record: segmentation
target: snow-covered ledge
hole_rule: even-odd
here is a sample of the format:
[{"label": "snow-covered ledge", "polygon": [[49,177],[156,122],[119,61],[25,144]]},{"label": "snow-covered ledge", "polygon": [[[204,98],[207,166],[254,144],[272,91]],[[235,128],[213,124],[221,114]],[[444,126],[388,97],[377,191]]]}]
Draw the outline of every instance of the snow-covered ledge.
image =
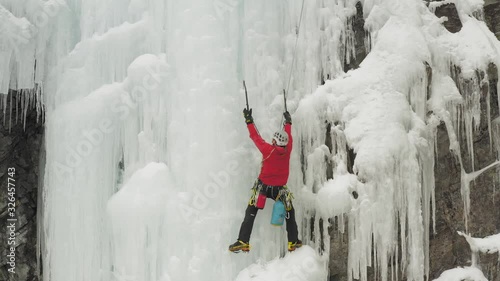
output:
[{"label": "snow-covered ledge", "polygon": [[500,259],[500,233],[495,235],[488,236],[484,238],[475,238],[462,232],[458,231],[458,234],[462,236],[466,239],[470,246],[472,254],[472,263],[471,267],[459,267],[444,271],[438,278],[432,281],[459,281],[463,280],[478,281],[486,281],[487,279],[479,267],[478,263],[479,259],[479,252],[488,254],[499,253],[499,261]]},{"label": "snow-covered ledge", "polygon": [[439,278],[432,280],[435,281],[460,281],[464,280],[473,281],[487,281],[487,280],[482,271],[479,269],[475,267],[459,267],[444,271],[439,277]]},{"label": "snow-covered ledge", "polygon": [[462,236],[466,239],[470,246],[472,254],[472,266],[477,266],[478,260],[478,254],[479,252],[488,254],[499,253],[499,261],[500,259],[500,233],[495,235],[488,236],[484,238],[475,238],[471,236],[459,231],[458,234]]}]

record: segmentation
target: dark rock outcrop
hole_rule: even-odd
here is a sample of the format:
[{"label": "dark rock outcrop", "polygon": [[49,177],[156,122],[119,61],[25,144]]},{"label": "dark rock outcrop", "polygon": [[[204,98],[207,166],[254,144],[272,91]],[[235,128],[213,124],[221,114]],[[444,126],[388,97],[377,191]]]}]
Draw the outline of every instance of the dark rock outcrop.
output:
[{"label": "dark rock outcrop", "polygon": [[353,32],[354,41],[355,49],[355,58],[351,57],[348,62],[347,57],[351,54],[346,54],[344,61],[344,71],[346,72],[349,70],[358,68],[361,62],[363,61],[367,54],[367,51],[364,43],[365,37],[363,9],[361,3],[357,1],[356,6],[356,15],[353,17],[348,19],[349,27],[347,32]]},{"label": "dark rock outcrop", "polygon": [[[12,109],[15,115],[16,93],[12,93],[14,102],[7,105],[6,115],[0,114],[0,202],[0,243],[6,243],[7,239],[7,169],[13,166],[16,170],[16,216],[18,220],[16,226],[16,274],[9,274],[6,256],[8,247],[2,247],[0,262],[0,280],[19,280],[38,281],[36,262],[37,226],[36,222],[38,189],[41,177],[40,159],[42,150],[43,134],[43,125],[34,109],[29,109],[24,127],[23,118],[16,118],[10,127],[9,122],[9,113]],[[431,234],[430,249],[431,269],[430,280],[439,276],[443,271],[454,267],[470,265],[470,249],[464,238],[458,235],[456,231],[465,231],[463,208],[463,203],[460,192],[460,164],[449,151],[449,140],[443,124],[438,129],[437,145],[438,151],[435,168],[436,182],[436,232]],[[471,212],[468,226],[471,236],[480,237],[500,233],[500,193],[498,169],[491,169],[480,176],[472,183],[470,196],[471,202]],[[480,128],[474,134],[474,165],[476,171],[495,161],[495,150],[490,150],[486,105],[487,93],[484,89],[488,90],[491,107],[490,118],[499,117],[498,96],[496,85],[496,67],[492,67],[487,77],[488,88],[483,82],[482,88],[481,105],[482,111]],[[331,280],[347,280],[347,234],[340,233],[335,222],[329,229],[331,238],[331,251],[330,264]],[[356,50],[356,57],[344,62],[344,71],[357,68],[367,54],[364,43],[365,33],[363,26],[364,22],[361,4],[357,3],[357,15],[350,19]],[[485,21],[490,29],[500,39],[500,0],[486,0],[484,9]],[[454,4],[446,4],[436,9],[436,16],[449,18],[443,25],[451,32],[459,32],[462,26]],[[481,255],[481,266],[488,280],[500,281],[500,267],[496,255]],[[467,150],[462,139],[462,156],[466,172],[472,171]],[[477,75],[486,77],[484,73]]]},{"label": "dark rock outcrop", "polygon": [[489,0],[485,1],[485,6],[484,10],[485,20],[489,28],[496,36],[500,41],[500,0]]},{"label": "dark rock outcrop", "polygon": [[[441,125],[438,130],[437,143],[438,156],[435,167],[436,189],[436,233],[431,235],[430,250],[431,280],[438,277],[445,270],[460,266],[471,266],[471,254],[469,246],[465,239],[458,235],[457,231],[465,232],[464,205],[461,194],[461,186],[460,177],[461,172],[459,163],[449,150],[449,141],[445,126]],[[470,219],[468,223],[468,228],[471,235],[475,237],[483,237],[500,233],[500,193],[495,191],[495,186],[499,186],[499,179],[496,169],[489,169],[471,183],[470,194]],[[474,170],[479,170],[496,161],[496,151],[490,149],[486,100],[488,97],[487,92],[481,95],[481,105],[482,111],[480,128],[473,134],[474,150]],[[493,281],[500,281],[500,269],[496,263],[497,255],[483,256],[481,264],[488,280]],[[496,79],[488,82],[496,87],[486,87],[490,91],[491,111],[491,120],[498,116],[498,109],[496,85]],[[463,135],[460,141],[461,147],[461,155],[466,173],[472,173],[472,166]],[[462,91],[462,95],[468,95]]]},{"label": "dark rock outcrop", "polygon": [[[430,280],[436,278],[445,270],[460,266],[471,266],[471,252],[468,244],[464,238],[458,235],[457,231],[465,231],[464,206],[461,194],[461,169],[459,163],[449,150],[449,140],[444,124],[438,128],[437,143],[437,157],[435,167],[436,189],[436,232],[431,234],[430,247]],[[476,237],[483,237],[500,233],[500,193],[495,192],[495,186],[499,185],[498,169],[489,169],[471,183],[470,194],[470,218],[468,224],[469,233]],[[496,161],[496,151],[491,149],[488,125],[488,119],[492,120],[499,116],[497,89],[497,68],[494,64],[489,66],[488,75],[478,71],[476,83],[481,93],[481,121],[480,128],[473,134],[474,158],[474,171],[479,170]],[[453,4],[446,4],[436,10],[436,16],[447,16],[449,20],[443,24],[451,32],[457,32],[461,29],[462,25]],[[484,10],[485,18],[491,30],[498,35],[500,22],[500,1],[495,0],[487,2]],[[496,255],[481,255],[481,267],[488,280],[500,281],[500,269]],[[464,170],[468,173],[472,172],[472,163],[466,145],[464,131],[460,140]],[[461,79],[460,70],[456,70],[454,79],[463,96],[470,94],[467,90],[474,82]],[[487,98],[489,99],[491,108],[488,116]]]},{"label": "dark rock outcrop", "polygon": [[[436,196],[436,227],[435,232],[431,228],[430,247],[430,272],[429,281],[437,278],[443,271],[457,267],[471,266],[471,250],[464,237],[460,236],[457,231],[465,232],[464,207],[461,192],[461,172],[460,163],[450,151],[448,135],[444,123],[438,127],[437,138],[437,156],[435,164]],[[473,87],[481,93],[480,101],[481,105],[481,122],[479,128],[473,133],[474,159],[474,172],[481,169],[496,161],[497,151],[490,144],[490,138],[488,122],[499,116],[497,84],[498,68],[492,64],[489,68],[487,73],[477,71],[475,81],[469,81],[461,77],[460,69],[455,69],[454,79],[463,96],[470,94],[467,90]],[[497,167],[489,170],[480,175],[470,186],[470,215],[468,223],[468,231],[474,237],[484,237],[495,234],[500,233],[500,194],[499,189],[500,179]],[[331,246],[330,267],[330,280],[347,280],[347,234],[339,233],[337,225],[330,227]],[[497,254],[481,254],[479,263],[481,268],[488,280],[493,281],[500,281],[500,265]],[[455,33],[461,30],[462,25],[454,4],[445,4],[435,10],[436,16],[441,17],[445,15],[448,19],[444,24],[448,31]],[[485,3],[484,15],[489,27],[499,38],[500,32],[500,0],[490,0]],[[461,132],[460,142],[462,159],[464,168],[467,173],[472,173],[472,161],[467,150],[464,132]],[[489,115],[487,103],[488,98],[490,106]],[[369,276],[374,271],[369,268]],[[350,69],[355,66],[345,66]]]},{"label": "dark rock outcrop", "polygon": [[[23,119],[19,113],[20,107],[16,107],[17,94],[11,91],[12,99],[8,98],[6,114],[0,117],[0,181],[1,185],[0,192],[0,215],[1,241],[5,244],[1,253],[1,263],[0,280],[23,281],[38,281],[36,252],[37,242],[37,200],[40,175],[40,155],[43,139],[43,125],[38,117],[35,109],[29,109],[26,118],[26,124],[23,129]],[[15,252],[16,257],[14,274],[7,271],[10,267],[7,263],[6,257],[8,253],[7,242],[9,233],[6,231],[9,215],[7,195],[8,168],[15,168],[14,180],[15,186],[15,218],[17,218],[15,234],[16,247]],[[13,121],[9,127],[9,120]],[[12,116],[10,114],[12,108]]]},{"label": "dark rock outcrop", "polygon": [[447,30],[451,32],[451,33],[455,33],[460,31],[462,27],[462,24],[457,11],[456,7],[454,3],[450,3],[448,4],[444,4],[436,8],[436,9],[435,13],[437,17],[443,17],[443,16],[447,17],[447,22],[446,20],[443,24]]}]

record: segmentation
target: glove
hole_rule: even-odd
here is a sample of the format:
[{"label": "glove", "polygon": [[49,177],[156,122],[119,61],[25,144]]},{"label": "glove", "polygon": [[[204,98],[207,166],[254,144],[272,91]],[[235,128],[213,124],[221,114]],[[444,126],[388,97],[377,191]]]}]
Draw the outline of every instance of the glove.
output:
[{"label": "glove", "polygon": [[287,111],[286,110],[283,114],[285,121],[285,123],[292,124],[291,117],[290,113]]},{"label": "glove", "polygon": [[243,114],[245,119],[246,124],[251,124],[253,123],[252,110],[251,108],[249,109],[244,108],[243,110]]}]

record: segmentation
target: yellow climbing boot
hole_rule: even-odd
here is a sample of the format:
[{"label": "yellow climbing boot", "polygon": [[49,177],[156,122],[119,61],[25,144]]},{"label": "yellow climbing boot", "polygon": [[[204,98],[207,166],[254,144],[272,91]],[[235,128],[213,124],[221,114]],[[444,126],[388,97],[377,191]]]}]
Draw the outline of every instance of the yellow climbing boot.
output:
[{"label": "yellow climbing boot", "polygon": [[250,246],[249,243],[241,241],[242,240],[237,240],[236,242],[229,246],[229,251],[236,253],[241,252],[239,251],[247,252],[250,250]]},{"label": "yellow climbing boot", "polygon": [[300,240],[295,241],[297,242],[288,242],[288,251],[292,252],[293,251],[297,248],[300,248],[302,245],[302,241]]}]

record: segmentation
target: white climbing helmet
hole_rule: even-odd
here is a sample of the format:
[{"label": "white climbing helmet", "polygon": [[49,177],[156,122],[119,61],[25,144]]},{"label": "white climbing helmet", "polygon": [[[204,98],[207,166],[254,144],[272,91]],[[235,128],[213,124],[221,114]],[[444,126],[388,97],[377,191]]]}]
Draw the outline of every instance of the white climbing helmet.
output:
[{"label": "white climbing helmet", "polygon": [[277,145],[280,146],[286,146],[288,143],[288,134],[284,131],[276,131],[273,136],[273,140],[275,140]]}]

